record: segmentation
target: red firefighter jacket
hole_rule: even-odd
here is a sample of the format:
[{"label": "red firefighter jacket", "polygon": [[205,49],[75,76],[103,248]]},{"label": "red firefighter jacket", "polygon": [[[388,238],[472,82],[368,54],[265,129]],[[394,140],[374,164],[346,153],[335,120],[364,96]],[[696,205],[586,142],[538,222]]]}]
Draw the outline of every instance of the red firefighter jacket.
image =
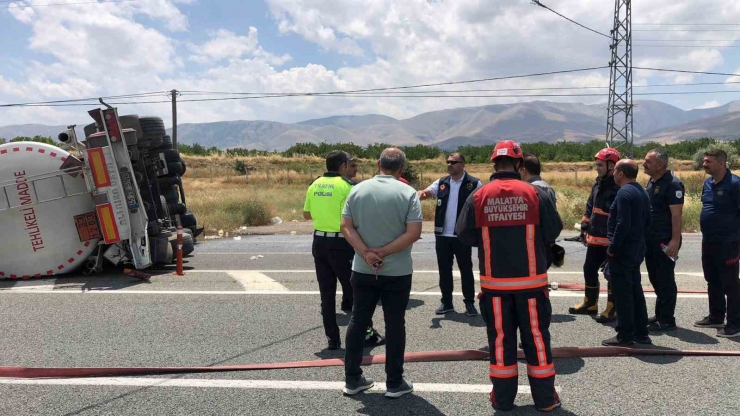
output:
[{"label": "red firefighter jacket", "polygon": [[591,193],[587,202],[585,213],[582,219],[582,223],[588,224],[585,229],[586,243],[591,246],[600,246],[609,247],[609,240],[607,234],[608,222],[610,214],[610,208],[616,197],[616,195],[620,188],[615,182],[614,177],[610,175],[609,176],[597,179],[592,187]]},{"label": "red firefighter jacket", "polygon": [[456,233],[461,240],[468,245],[478,247],[482,291],[497,294],[532,292],[546,288],[548,284],[547,264],[547,252],[563,228],[562,221],[546,191],[521,180],[518,172],[502,171],[492,175],[490,182],[479,189],[467,199],[456,225]]}]

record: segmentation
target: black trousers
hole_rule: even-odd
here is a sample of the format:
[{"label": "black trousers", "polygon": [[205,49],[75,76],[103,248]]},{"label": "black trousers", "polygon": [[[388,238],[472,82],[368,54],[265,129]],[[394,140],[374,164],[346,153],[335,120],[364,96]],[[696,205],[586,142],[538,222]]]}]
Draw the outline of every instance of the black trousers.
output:
[{"label": "black trousers", "polygon": [[727,327],[740,328],[740,280],[739,275],[740,269],[738,261],[740,257],[740,242],[720,244],[702,243],[702,266],[705,279],[708,284],[708,291],[710,316],[718,320],[727,318]]},{"label": "black trousers", "polygon": [[321,313],[326,337],[332,340],[340,340],[339,328],[336,321],[336,303],[337,279],[341,285],[343,294],[342,299],[342,305],[351,308],[353,301],[353,290],[350,283],[352,261],[354,257],[354,248],[343,238],[314,236],[312,250],[319,287],[321,302]]},{"label": "black trousers", "polygon": [[608,247],[604,246],[588,246],[587,248],[585,261],[583,267],[583,272],[586,286],[591,287],[600,287],[599,278],[599,269],[600,267],[606,259],[607,255],[606,255]]},{"label": "black trousers", "polygon": [[487,334],[490,351],[490,370],[489,375],[493,385],[495,406],[507,407],[512,406],[518,390],[517,329],[521,334],[522,346],[526,357],[528,378],[534,402],[537,407],[546,407],[555,403],[555,371],[551,352],[549,328],[552,311],[547,289],[530,293],[495,295],[485,292],[480,301],[481,314],[487,327]]},{"label": "black trousers", "polygon": [[348,380],[357,380],[363,373],[361,367],[364,346],[365,330],[370,323],[378,301],[382,301],[386,333],[386,360],[385,369],[387,376],[386,387],[391,388],[398,387],[402,382],[405,347],[406,343],[405,313],[409,300],[411,288],[412,275],[398,276],[378,276],[353,272],[351,280],[354,292],[354,307],[351,319],[347,330],[345,358],[345,375]]},{"label": "black trousers", "polygon": [[668,324],[675,324],[675,311],[677,300],[677,288],[675,276],[675,262],[668,257],[662,250],[660,245],[669,243],[670,239],[664,240],[646,240],[646,249],[645,262],[650,282],[654,289],[656,294],[655,315],[659,321]]},{"label": "black trousers", "polygon": [[465,244],[456,237],[450,237],[436,236],[435,240],[435,244],[439,273],[439,285],[442,295],[441,301],[445,306],[452,307],[453,305],[452,295],[453,291],[453,263],[455,257],[461,274],[462,289],[465,303],[475,303],[475,280],[473,272],[472,251],[472,247]]},{"label": "black trousers", "polygon": [[640,263],[626,259],[618,259],[610,258],[608,264],[610,275],[610,282],[617,314],[617,338],[623,341],[632,341],[637,337],[647,336],[649,332],[646,302],[641,284]]}]

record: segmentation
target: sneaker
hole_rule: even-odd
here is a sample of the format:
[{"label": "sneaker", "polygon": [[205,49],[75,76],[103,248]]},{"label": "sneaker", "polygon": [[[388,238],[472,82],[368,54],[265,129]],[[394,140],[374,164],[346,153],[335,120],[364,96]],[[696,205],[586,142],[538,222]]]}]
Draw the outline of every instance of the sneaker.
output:
[{"label": "sneaker", "polygon": [[385,344],[385,340],[379,332],[373,328],[369,327],[366,332],[366,336],[364,344],[365,347],[371,347],[383,345]]},{"label": "sneaker", "polygon": [[435,313],[439,315],[445,314],[449,312],[453,312],[454,311],[454,307],[442,304],[436,309]]},{"label": "sneaker", "polygon": [[401,384],[394,388],[388,388],[385,394],[385,397],[390,398],[398,398],[413,391],[413,384],[404,380],[403,380]]},{"label": "sneaker", "polygon": [[645,335],[646,336],[639,336],[635,337],[635,342],[639,343],[640,344],[651,345],[653,344],[651,339],[649,336]]},{"label": "sneaker", "polygon": [[647,329],[651,332],[658,332],[676,330],[677,326],[674,324],[670,324],[658,321],[652,323],[651,322]]},{"label": "sneaker", "polygon": [[561,400],[556,391],[554,399],[554,403],[549,406],[542,408],[536,408],[538,411],[543,412],[550,412],[561,406],[562,404]]},{"label": "sneaker", "polygon": [[724,328],[724,319],[718,320],[720,319],[715,319],[710,316],[707,316],[701,320],[694,323],[694,327],[705,328]]},{"label": "sneaker", "polygon": [[343,390],[344,395],[354,395],[362,391],[370,389],[374,386],[374,379],[368,378],[361,376],[358,380],[350,381],[346,381],[345,386]]},{"label": "sneaker", "polygon": [[476,308],[473,303],[467,303],[465,307],[466,309],[466,314],[469,316],[478,316],[479,314]]},{"label": "sneaker", "polygon": [[341,340],[338,339],[334,340],[330,339],[328,341],[328,345],[327,349],[332,350],[336,350],[341,348]]},{"label": "sneaker", "polygon": [[717,337],[727,338],[740,337],[740,328],[736,327],[725,327],[727,328],[719,329],[717,333]]},{"label": "sneaker", "polygon": [[602,341],[602,345],[606,346],[610,346],[627,347],[634,345],[635,342],[631,340],[629,341],[624,341],[615,336],[615,337]]}]

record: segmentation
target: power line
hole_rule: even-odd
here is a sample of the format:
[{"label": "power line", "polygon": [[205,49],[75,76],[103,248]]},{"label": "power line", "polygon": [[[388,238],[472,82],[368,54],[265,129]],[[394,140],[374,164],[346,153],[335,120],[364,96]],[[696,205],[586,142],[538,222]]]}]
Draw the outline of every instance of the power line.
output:
[{"label": "power line", "polygon": [[735,38],[733,39],[633,39],[634,41],[645,42],[649,41],[652,42],[737,42],[740,38]]},{"label": "power line", "polygon": [[[409,86],[390,87],[369,89],[365,89],[345,91],[334,91],[319,93],[310,92],[296,93],[261,93],[269,96],[301,96],[322,95],[343,94],[382,91],[389,91],[403,89],[421,88],[435,86],[454,85],[490,81],[514,79],[540,76],[562,74],[604,69],[609,67],[594,67],[592,68],[587,68],[546,72],[529,74],[489,78],[428,84],[424,84]],[[42,105],[48,102],[42,102],[40,103],[27,103],[5,104],[0,104],[0,107],[11,107],[26,106],[30,104],[37,105]],[[80,100],[60,100],[55,102],[49,102],[47,103],[58,104],[64,102],[82,101]],[[97,98],[92,98],[91,100],[97,100]],[[102,97],[106,99],[111,97]]]},{"label": "power line", "polygon": [[667,48],[740,48],[740,45],[659,45],[641,44],[633,44],[633,46],[644,47]]},{"label": "power line", "polygon": [[642,26],[740,26],[740,24],[722,23],[632,23],[633,25]]},{"label": "power line", "polygon": [[101,2],[93,1],[82,2],[64,3],[58,3],[36,4],[32,4],[10,5],[2,7],[2,9],[7,9],[30,8],[38,7],[61,6],[78,5],[101,4],[116,3],[133,2],[139,0],[110,0],[106,1],[99,1]]},{"label": "power line", "polygon": [[532,3],[536,5],[546,9],[567,20],[581,27],[599,35],[606,37],[611,39],[611,36],[595,30],[584,25],[565,16],[559,13],[543,4],[538,0],[532,0]]},{"label": "power line", "polygon": [[653,71],[666,72],[687,73],[705,75],[710,75],[731,76],[736,77],[740,76],[740,74],[723,73],[715,72],[709,72],[695,71],[683,70],[665,69],[659,68],[637,67],[633,67],[633,69],[649,70]]},{"label": "power line", "polygon": [[[544,87],[485,89],[446,90],[405,91],[399,91],[394,93],[401,94],[418,94],[441,93],[487,92],[526,91],[568,90],[608,89],[610,87],[600,86],[584,86],[580,87]],[[269,92],[236,92],[208,91],[189,90],[185,91],[179,91],[184,96],[215,95],[235,95],[239,96],[244,95],[280,95],[289,93]],[[727,85],[730,84],[740,84],[740,81],[731,81],[729,82],[709,82],[687,83],[658,84],[648,85],[636,85],[632,88],[676,87],[681,86]],[[372,92],[360,94],[377,94]],[[304,94],[302,93],[292,93],[295,94]]]},{"label": "power line", "polygon": [[[420,96],[414,95],[390,95],[391,93],[386,95],[366,94],[315,94],[311,96],[326,97],[365,98],[480,98],[521,98],[544,97],[603,97],[608,96],[608,93],[573,94],[520,94],[498,95],[424,95]],[[284,98],[307,97],[307,95],[265,95],[263,96],[236,97],[178,100],[178,103],[187,102],[206,102],[229,101],[268,98]],[[740,90],[733,91],[722,90],[718,91],[698,91],[676,92],[660,92],[634,93],[635,96],[674,95],[698,95],[711,94],[740,93]],[[32,107],[62,107],[85,106],[96,106],[100,104],[92,103],[63,103],[61,104],[20,104],[15,106]],[[111,102],[107,104],[114,105],[131,105],[164,103],[171,104],[171,100],[162,100],[158,101]]]},{"label": "power line", "polygon": [[740,32],[740,29],[633,29],[632,32]]}]

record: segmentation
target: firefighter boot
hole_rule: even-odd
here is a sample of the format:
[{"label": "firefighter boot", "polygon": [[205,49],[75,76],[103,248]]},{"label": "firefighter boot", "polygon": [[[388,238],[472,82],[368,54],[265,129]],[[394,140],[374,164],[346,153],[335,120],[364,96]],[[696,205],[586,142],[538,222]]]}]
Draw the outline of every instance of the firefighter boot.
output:
[{"label": "firefighter boot", "polygon": [[617,320],[617,314],[616,309],[614,306],[613,298],[611,288],[609,284],[608,291],[607,304],[605,310],[596,318],[596,322],[601,323],[607,323],[612,322]]},{"label": "firefighter boot", "polygon": [[594,287],[590,287],[586,286],[584,299],[582,303],[578,305],[569,308],[569,314],[585,314],[594,315],[598,313],[598,302],[600,287],[598,286]]}]

